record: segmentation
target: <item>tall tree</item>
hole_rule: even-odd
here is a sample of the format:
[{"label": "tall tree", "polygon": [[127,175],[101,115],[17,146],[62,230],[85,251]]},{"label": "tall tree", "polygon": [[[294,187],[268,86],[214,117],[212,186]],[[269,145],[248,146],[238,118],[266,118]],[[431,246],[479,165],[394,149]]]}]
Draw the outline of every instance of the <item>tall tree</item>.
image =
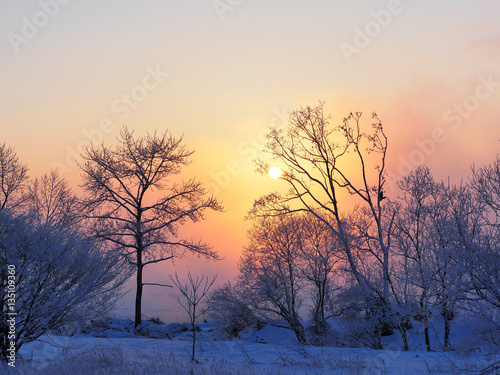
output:
[{"label": "tall tree", "polygon": [[493,308],[500,312],[500,153],[491,164],[478,169],[473,168],[473,175],[471,183],[472,188],[479,200],[485,207],[482,218],[485,225],[483,230],[487,235],[481,249],[473,253],[468,254],[467,259],[471,266],[469,269],[473,284],[477,294]]},{"label": "tall tree", "polygon": [[439,209],[441,202],[438,196],[439,186],[434,180],[428,167],[420,166],[402,179],[399,183],[399,187],[402,191],[402,208],[398,213],[395,223],[397,229],[396,240],[402,259],[400,273],[400,287],[401,293],[406,299],[419,305],[419,316],[423,319],[425,342],[427,351],[431,351],[429,324],[430,308],[435,297],[436,279],[436,265],[435,258],[431,251],[435,248],[431,245],[432,239],[432,234],[430,218],[433,212]]},{"label": "tall tree", "polygon": [[[267,173],[270,163],[276,162],[285,170],[280,178],[290,186],[288,195],[272,194],[257,200],[254,205],[256,211],[264,208],[270,212],[283,212],[304,211],[309,212],[327,225],[339,240],[352,273],[367,295],[371,295],[380,301],[386,310],[391,310],[391,303],[397,299],[390,270],[391,240],[395,210],[385,195],[387,138],[383,130],[382,124],[374,112],[373,117],[373,132],[369,134],[362,131],[360,126],[361,112],[352,113],[338,126],[330,126],[328,117],[323,114],[323,103],[315,107],[302,108],[291,113],[288,129],[272,129],[268,135],[268,142],[266,150],[270,157],[269,161],[259,161],[258,165],[261,173]],[[368,259],[357,259],[356,250],[352,245],[351,236],[344,219],[348,213],[348,204],[341,194],[350,194],[362,210],[365,230],[358,235],[364,236]],[[373,265],[368,274],[362,269],[366,260]],[[378,273],[377,282],[372,281],[374,272]]]},{"label": "tall tree", "polygon": [[87,217],[95,221],[97,235],[112,245],[117,254],[124,257],[136,269],[135,328],[141,323],[141,307],[143,286],[149,284],[143,282],[143,271],[145,266],[170,259],[187,250],[210,259],[217,259],[218,255],[208,244],[193,240],[180,239],[178,235],[179,227],[189,221],[196,222],[203,219],[206,210],[222,211],[222,207],[219,201],[212,196],[208,196],[201,183],[192,178],[186,181],[176,177],[189,162],[189,158],[194,152],[186,149],[182,142],[182,138],[176,138],[167,131],[161,134],[149,134],[144,137],[136,137],[124,126],[118,139],[119,143],[114,147],[91,145],[83,156],[84,161],[80,166],[83,173],[83,189],[87,192],[83,202],[87,208]]},{"label": "tall tree", "polygon": [[456,185],[447,185],[441,182],[435,193],[430,219],[430,231],[428,244],[433,255],[434,264],[433,271],[436,284],[436,304],[439,308],[444,322],[444,331],[443,346],[446,350],[451,346],[450,339],[451,325],[456,313],[458,303],[464,300],[468,292],[472,289],[468,275],[467,254],[473,253],[480,247],[481,235],[481,219],[484,209],[481,203],[477,201],[469,186],[464,184]]}]

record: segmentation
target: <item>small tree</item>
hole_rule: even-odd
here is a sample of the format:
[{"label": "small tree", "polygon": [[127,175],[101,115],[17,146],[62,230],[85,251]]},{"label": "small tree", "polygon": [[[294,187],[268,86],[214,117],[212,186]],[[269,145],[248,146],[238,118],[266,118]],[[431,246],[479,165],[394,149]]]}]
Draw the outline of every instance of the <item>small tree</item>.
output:
[{"label": "small tree", "polygon": [[338,240],[324,223],[311,214],[304,214],[297,217],[300,223],[300,266],[303,278],[311,285],[311,296],[313,305],[311,312],[313,324],[310,328],[315,337],[313,338],[319,343],[323,343],[328,341],[328,337],[331,333],[327,320],[333,313],[331,307],[333,294],[334,290],[338,287],[337,283],[333,281],[333,277],[339,269],[341,260],[340,256],[341,250],[341,246]]},{"label": "small tree", "polygon": [[183,284],[179,279],[179,278],[176,272],[174,277],[170,274],[170,278],[182,295],[185,301],[179,297],[174,297],[183,308],[187,312],[189,316],[192,329],[192,349],[191,358],[194,362],[195,358],[196,328],[195,326],[196,320],[206,311],[198,309],[200,303],[207,294],[217,278],[217,274],[211,280],[203,275],[194,279],[189,271],[187,275],[189,283]]},{"label": "small tree", "polygon": [[207,304],[207,314],[210,321],[215,323],[225,339],[231,339],[237,337],[240,332],[245,328],[253,325],[257,325],[259,322],[247,303],[242,294],[241,285],[234,286],[229,282],[215,289],[208,295]]},{"label": "small tree", "polygon": [[[194,152],[186,150],[181,138],[175,138],[167,131],[160,135],[156,133],[135,139],[132,133],[125,126],[120,133],[119,144],[114,147],[94,146],[89,147],[83,156],[84,161],[80,166],[83,173],[83,188],[87,194],[83,202],[87,208],[87,217],[95,222],[96,235],[107,242],[119,257],[123,256],[136,269],[135,328],[141,324],[143,286],[148,284],[143,281],[144,266],[168,260],[187,250],[210,259],[218,259],[218,255],[210,246],[199,241],[178,239],[178,228],[189,221],[194,222],[204,219],[204,211],[209,210],[221,211],[222,207],[215,197],[207,196],[207,192],[197,180],[191,179],[187,181],[176,182],[171,179],[180,173],[183,166],[189,164],[189,158]],[[163,196],[156,198],[163,192]]]},{"label": "small tree", "polygon": [[246,299],[259,319],[277,326],[282,326],[293,331],[299,343],[306,343],[305,331],[299,315],[299,309],[303,300],[301,293],[305,286],[300,269],[301,240],[300,235],[300,222],[291,215],[281,215],[256,219],[252,228],[249,232],[250,243],[244,248],[239,267],[238,285],[243,289]]},{"label": "small tree", "polygon": [[432,214],[439,206],[436,194],[440,187],[434,180],[429,169],[421,166],[406,176],[399,182],[399,186],[403,193],[402,200],[402,208],[399,212],[395,224],[397,229],[395,237],[402,259],[400,273],[400,284],[401,294],[407,297],[414,296],[413,300],[419,307],[419,316],[423,319],[425,342],[427,351],[431,351],[429,328],[429,311],[435,297],[436,282],[435,278],[436,272],[436,264],[431,245],[432,233],[430,226],[430,219]]}]

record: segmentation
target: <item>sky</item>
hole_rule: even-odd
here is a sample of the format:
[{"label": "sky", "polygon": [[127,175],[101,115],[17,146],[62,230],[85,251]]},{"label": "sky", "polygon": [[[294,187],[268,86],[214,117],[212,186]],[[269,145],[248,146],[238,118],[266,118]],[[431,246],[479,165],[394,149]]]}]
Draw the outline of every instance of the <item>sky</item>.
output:
[{"label": "sky", "polygon": [[[389,138],[388,169],[393,181],[423,162],[430,167],[436,178],[459,182],[469,176],[472,163],[481,166],[493,160],[499,150],[500,130],[499,102],[500,98],[500,2],[494,0],[464,1],[391,0],[387,1],[267,0],[145,0],[141,1],[121,0],[95,1],[42,0],[0,2],[0,141],[14,147],[21,160],[29,165],[32,178],[58,167],[77,192],[81,176],[75,162],[90,140],[112,145],[124,124],[139,135],[168,129],[195,152],[184,176],[198,178],[224,203],[225,213],[208,213],[205,222],[185,228],[185,235],[203,238],[218,250],[223,260],[213,263],[190,256],[151,269],[146,281],[164,283],[170,273],[219,274],[219,283],[234,279],[249,223],[243,220],[253,201],[263,195],[284,188],[279,182],[256,173],[252,159],[261,156],[268,128],[286,124],[289,112],[302,106],[313,106],[322,101],[335,126],[352,111],[363,111],[362,124],[370,128],[372,111],[377,113]],[[144,297],[144,314],[171,320],[183,320],[168,288],[150,287]],[[132,283],[117,314],[132,316],[134,291]]]}]

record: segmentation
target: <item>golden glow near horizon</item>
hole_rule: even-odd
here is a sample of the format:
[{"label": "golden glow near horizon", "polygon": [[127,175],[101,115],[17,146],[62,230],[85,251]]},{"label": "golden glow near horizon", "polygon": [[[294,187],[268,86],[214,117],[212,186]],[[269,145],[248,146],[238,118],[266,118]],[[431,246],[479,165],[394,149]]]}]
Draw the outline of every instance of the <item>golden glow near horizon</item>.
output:
[{"label": "golden glow near horizon", "polygon": [[270,168],[268,173],[271,178],[275,179],[279,178],[282,174],[282,170],[278,167],[275,166]]}]

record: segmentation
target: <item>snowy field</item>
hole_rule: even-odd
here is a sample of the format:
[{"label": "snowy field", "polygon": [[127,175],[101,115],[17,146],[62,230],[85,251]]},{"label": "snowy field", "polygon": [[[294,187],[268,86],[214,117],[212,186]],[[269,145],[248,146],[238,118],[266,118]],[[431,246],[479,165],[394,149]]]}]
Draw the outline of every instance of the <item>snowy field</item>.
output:
[{"label": "snowy field", "polygon": [[[49,375],[66,374],[76,375],[84,374],[239,374],[437,374],[500,373],[500,370],[480,371],[500,359],[499,354],[492,354],[490,349],[484,348],[427,353],[421,347],[409,352],[400,352],[401,345],[396,334],[384,338],[385,350],[380,351],[364,348],[345,348],[300,346],[295,343],[290,330],[266,326],[258,331],[250,330],[243,331],[238,338],[230,340],[218,340],[213,325],[201,322],[196,345],[196,362],[190,361],[191,332],[187,330],[188,325],[173,324],[165,325],[150,324],[144,331],[148,337],[131,335],[132,321],[113,319],[107,326],[89,333],[70,336],[44,336],[41,340],[27,344],[19,351],[24,359],[16,361],[16,369],[4,367],[1,372],[8,374],[45,374]],[[409,335],[413,347],[417,347],[421,338],[416,329]]]}]

